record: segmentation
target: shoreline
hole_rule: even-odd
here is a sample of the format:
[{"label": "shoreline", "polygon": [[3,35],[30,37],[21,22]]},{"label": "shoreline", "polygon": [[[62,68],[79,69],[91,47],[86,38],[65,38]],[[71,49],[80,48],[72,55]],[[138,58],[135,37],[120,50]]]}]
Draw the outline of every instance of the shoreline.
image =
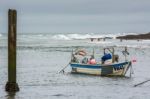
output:
[{"label": "shoreline", "polygon": [[119,36],[115,38],[120,39],[133,40],[150,40],[150,32],[148,33],[135,35],[131,35]]}]

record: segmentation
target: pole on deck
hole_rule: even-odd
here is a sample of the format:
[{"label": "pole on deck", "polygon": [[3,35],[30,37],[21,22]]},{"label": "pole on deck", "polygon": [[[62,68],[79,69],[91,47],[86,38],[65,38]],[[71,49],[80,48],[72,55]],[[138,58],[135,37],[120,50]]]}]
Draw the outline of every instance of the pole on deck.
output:
[{"label": "pole on deck", "polygon": [[12,9],[9,9],[8,14],[8,81],[5,87],[5,90],[9,92],[14,92],[19,91],[19,87],[16,81],[16,40],[17,24],[17,11]]},{"label": "pole on deck", "polygon": [[112,50],[112,63],[116,62],[115,61],[114,51],[115,51],[113,47]]}]

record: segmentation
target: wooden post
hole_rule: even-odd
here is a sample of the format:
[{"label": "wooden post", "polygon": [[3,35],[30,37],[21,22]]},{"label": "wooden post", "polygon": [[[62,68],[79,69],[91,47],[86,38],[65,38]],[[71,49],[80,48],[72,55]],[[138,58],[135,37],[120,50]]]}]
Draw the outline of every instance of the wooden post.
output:
[{"label": "wooden post", "polygon": [[9,9],[8,14],[8,81],[5,87],[5,90],[9,92],[14,92],[19,91],[19,87],[17,83],[16,82],[16,31],[17,33],[16,29],[17,31],[16,25],[17,27],[17,11],[15,10]]}]

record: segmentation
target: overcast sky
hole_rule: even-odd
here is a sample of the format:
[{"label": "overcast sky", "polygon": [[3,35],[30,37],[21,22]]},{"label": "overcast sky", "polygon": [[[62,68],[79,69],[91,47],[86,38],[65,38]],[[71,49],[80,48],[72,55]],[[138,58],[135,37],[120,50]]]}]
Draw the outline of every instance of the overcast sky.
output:
[{"label": "overcast sky", "polygon": [[63,33],[67,32],[72,33],[96,33],[107,32],[111,33],[126,32],[136,32],[141,33],[146,32],[150,32],[150,0],[0,0],[0,32],[7,33],[7,17],[8,9],[11,8],[16,9],[18,14],[18,32],[21,33],[54,33],[56,32]]}]

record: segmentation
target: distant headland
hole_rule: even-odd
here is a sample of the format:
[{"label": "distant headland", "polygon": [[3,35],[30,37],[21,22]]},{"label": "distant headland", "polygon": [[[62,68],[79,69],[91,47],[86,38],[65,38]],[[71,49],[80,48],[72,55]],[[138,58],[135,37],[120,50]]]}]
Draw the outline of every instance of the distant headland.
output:
[{"label": "distant headland", "polygon": [[134,39],[132,40],[137,39],[150,39],[150,32],[148,33],[135,35],[131,35],[121,36],[115,37],[118,39],[123,39],[130,40]]}]

